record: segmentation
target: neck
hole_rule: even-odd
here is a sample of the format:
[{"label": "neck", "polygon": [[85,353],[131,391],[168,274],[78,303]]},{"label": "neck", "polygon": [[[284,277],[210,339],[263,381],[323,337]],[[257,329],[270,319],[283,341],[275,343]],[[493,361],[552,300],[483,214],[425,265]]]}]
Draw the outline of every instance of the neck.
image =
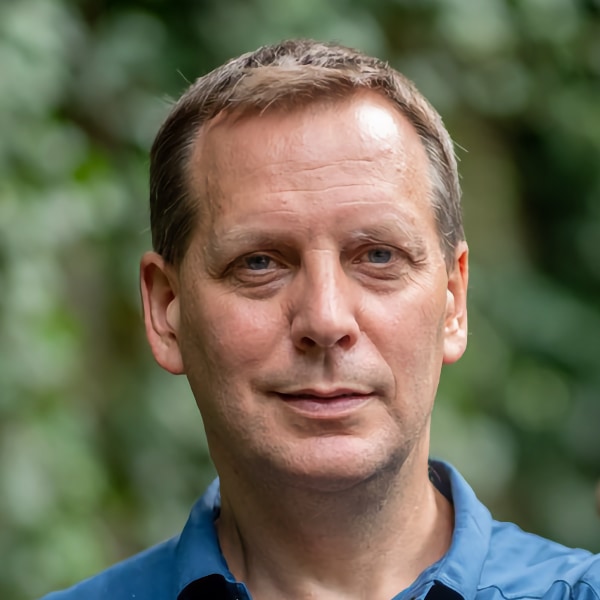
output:
[{"label": "neck", "polygon": [[274,486],[253,480],[248,486],[221,477],[222,509],[218,524],[219,538],[224,555],[236,579],[246,582],[254,598],[261,600],[276,598],[349,598],[389,599],[410,585],[425,568],[443,556],[450,544],[453,522],[452,507],[429,482],[427,464],[420,464],[417,469],[405,463],[398,473],[380,475],[344,491],[321,492],[289,486]]}]

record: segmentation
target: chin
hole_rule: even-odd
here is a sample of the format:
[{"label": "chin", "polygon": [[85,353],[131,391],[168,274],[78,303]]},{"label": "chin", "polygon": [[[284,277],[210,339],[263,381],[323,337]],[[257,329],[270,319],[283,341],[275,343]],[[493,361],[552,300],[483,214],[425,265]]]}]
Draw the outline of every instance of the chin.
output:
[{"label": "chin", "polygon": [[400,470],[406,458],[406,453],[397,445],[392,448],[386,448],[379,444],[375,445],[350,436],[332,436],[310,441],[295,452],[285,453],[279,457],[288,456],[283,461],[278,460],[275,468],[278,472],[277,477],[293,487],[299,487],[309,490],[331,493],[346,491],[384,479]]}]

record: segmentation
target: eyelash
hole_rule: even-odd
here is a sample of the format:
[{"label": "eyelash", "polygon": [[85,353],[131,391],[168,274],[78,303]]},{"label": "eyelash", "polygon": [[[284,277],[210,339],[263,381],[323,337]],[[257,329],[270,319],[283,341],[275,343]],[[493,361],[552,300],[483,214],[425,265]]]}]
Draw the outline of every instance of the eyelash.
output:
[{"label": "eyelash", "polygon": [[[243,261],[244,267],[251,271],[260,271],[264,269],[252,269],[250,266],[248,261],[254,258],[264,258],[271,262],[277,262],[273,257],[268,254],[262,253],[255,253],[257,254],[252,254],[244,256],[241,260]],[[266,268],[263,270],[267,270]]]},{"label": "eyelash", "polygon": [[[274,256],[272,252],[265,251],[263,252],[255,252],[243,255],[231,262],[226,270],[225,275],[232,278],[242,284],[247,285],[257,285],[266,284],[275,279],[278,267],[286,265],[282,260]],[[249,267],[248,262],[254,258],[264,258],[268,263],[267,268],[253,269]]]},{"label": "eyelash", "polygon": [[[236,270],[240,278],[251,278],[259,282],[273,275],[277,268],[282,266],[287,267],[286,262],[280,258],[273,255],[273,251],[265,251],[261,252],[255,252],[244,255],[238,258],[230,264],[227,270],[230,274],[235,274]],[[396,265],[404,259],[409,259],[407,253],[397,248],[383,244],[365,246],[361,248],[354,254],[354,258],[349,261],[349,264],[356,265],[362,265],[366,268],[373,268],[382,273],[387,272],[392,276],[391,267]],[[365,259],[370,253],[389,253],[389,258],[383,262]],[[252,269],[248,263],[253,259],[263,259],[268,263],[265,268]]]},{"label": "eyelash", "polygon": [[362,249],[355,259],[351,262],[354,264],[359,264],[363,262],[361,258],[370,253],[379,253],[384,252],[389,253],[389,258],[386,262],[370,261],[363,261],[369,264],[385,265],[389,265],[396,262],[404,253],[396,248],[384,245],[375,245]]}]

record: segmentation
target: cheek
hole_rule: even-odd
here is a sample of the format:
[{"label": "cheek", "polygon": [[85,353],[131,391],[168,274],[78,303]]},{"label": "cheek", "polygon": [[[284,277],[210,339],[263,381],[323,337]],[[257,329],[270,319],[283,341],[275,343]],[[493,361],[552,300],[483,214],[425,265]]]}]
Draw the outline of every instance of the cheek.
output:
[{"label": "cheek", "polygon": [[424,378],[426,373],[430,373],[437,377],[434,370],[441,367],[443,352],[443,339],[445,308],[444,295],[430,288],[428,294],[408,293],[379,304],[375,312],[371,306],[369,321],[370,325],[367,333],[394,372],[398,385],[402,385],[408,379],[412,381]]},{"label": "cheek", "polygon": [[188,342],[187,349],[197,357],[202,356],[209,369],[213,370],[217,369],[222,374],[235,375],[248,368],[253,368],[264,361],[273,350],[281,336],[282,328],[279,308],[265,301],[254,301],[224,294],[200,298],[183,311],[183,324]]}]

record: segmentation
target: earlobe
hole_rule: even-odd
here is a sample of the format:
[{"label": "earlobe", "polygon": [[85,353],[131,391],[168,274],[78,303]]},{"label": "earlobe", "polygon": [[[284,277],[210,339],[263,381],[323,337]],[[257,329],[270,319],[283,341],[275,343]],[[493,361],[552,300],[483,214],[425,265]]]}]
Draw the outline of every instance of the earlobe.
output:
[{"label": "earlobe", "polygon": [[160,255],[154,252],[147,252],[142,258],[140,266],[140,285],[143,307],[146,335],[155,359],[161,367],[173,374],[182,374],[184,370],[179,345],[178,335],[180,318],[179,309],[179,299],[175,272],[164,260]]},{"label": "earlobe", "polygon": [[468,276],[468,248],[465,241],[458,243],[456,250],[453,270],[449,273],[446,306],[446,316],[444,326],[444,363],[449,364],[455,362],[463,355],[467,344],[467,298]]}]

